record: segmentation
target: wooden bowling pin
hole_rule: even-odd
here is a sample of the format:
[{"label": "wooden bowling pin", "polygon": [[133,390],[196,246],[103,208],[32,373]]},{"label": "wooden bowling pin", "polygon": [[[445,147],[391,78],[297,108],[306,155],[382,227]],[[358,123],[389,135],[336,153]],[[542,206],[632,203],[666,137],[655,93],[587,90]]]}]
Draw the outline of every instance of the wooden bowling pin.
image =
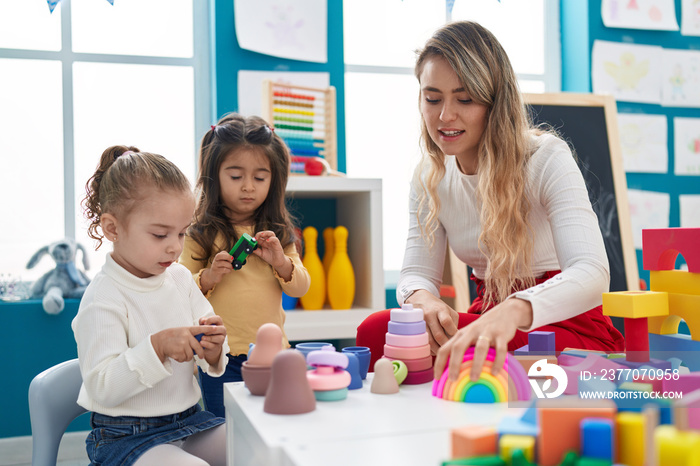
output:
[{"label": "wooden bowling pin", "polygon": [[317,243],[318,233],[316,228],[310,226],[305,228],[302,233],[304,241],[304,247],[305,251],[302,261],[310,276],[310,285],[306,294],[300,298],[302,307],[306,310],[318,310],[322,308],[326,298],[326,277],[321,260],[318,254],[317,247]]},{"label": "wooden bowling pin", "polygon": [[324,249],[323,266],[327,277],[329,272],[332,261],[334,254],[334,228],[330,227],[326,227],[323,232],[324,245]]},{"label": "wooden bowling pin", "polygon": [[347,250],[348,230],[342,226],[338,226],[334,232],[334,254],[328,274],[328,296],[331,308],[335,310],[342,309],[350,309],[353,303],[355,294],[355,277],[352,265]]}]

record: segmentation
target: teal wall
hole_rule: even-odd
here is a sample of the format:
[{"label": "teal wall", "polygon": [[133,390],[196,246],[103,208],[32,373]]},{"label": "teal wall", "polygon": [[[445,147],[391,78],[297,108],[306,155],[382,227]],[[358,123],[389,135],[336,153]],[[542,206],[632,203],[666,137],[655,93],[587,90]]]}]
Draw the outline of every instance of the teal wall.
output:
[{"label": "teal wall", "polygon": [[[232,1],[215,0],[213,38],[213,61],[215,80],[214,102],[215,119],[227,113],[238,110],[238,84],[237,76],[239,70],[301,72],[326,72],[330,74],[330,84],[336,88],[337,99],[338,147],[338,171],[346,172],[345,131],[344,79],[343,28],[343,9],[341,1],[328,1],[328,63],[323,64],[278,58],[249,51],[239,48],[234,29],[234,10]],[[260,94],[261,89],[249,90]]]},{"label": "teal wall", "polygon": [[[561,0],[562,28],[562,90],[570,92],[591,92],[591,56],[594,40],[661,46],[670,49],[685,49],[700,50],[700,37],[682,36],[679,31],[656,31],[608,28],[603,25],[601,14],[601,0]],[[669,227],[680,227],[679,194],[700,194],[700,176],[674,176],[674,164],[673,117],[687,117],[700,118],[700,109],[696,108],[664,107],[657,105],[628,102],[617,102],[618,113],[638,113],[660,115],[666,115],[668,120],[668,172],[663,174],[641,173],[628,173],[626,176],[628,188],[670,194],[670,210]],[[649,272],[642,269],[642,257],[641,250],[636,250],[640,277],[649,283]],[[681,18],[681,0],[675,0],[678,25]]]},{"label": "teal wall", "polygon": [[[0,326],[3,330],[3,356],[0,360],[0,371],[3,375],[2,392],[0,399],[0,438],[31,435],[28,401],[28,388],[35,375],[61,362],[78,357],[76,345],[71,328],[71,323],[77,312],[80,301],[73,299],[66,301],[66,308],[59,315],[49,315],[44,311],[40,300],[32,300],[19,303],[0,303]],[[82,431],[89,430],[89,416],[85,414],[76,419],[69,427],[67,431]]]}]

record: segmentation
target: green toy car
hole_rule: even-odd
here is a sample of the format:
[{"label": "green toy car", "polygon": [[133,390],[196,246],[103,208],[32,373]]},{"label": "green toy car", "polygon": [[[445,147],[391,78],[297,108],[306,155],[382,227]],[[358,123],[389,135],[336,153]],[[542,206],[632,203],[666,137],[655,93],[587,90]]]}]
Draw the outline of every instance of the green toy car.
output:
[{"label": "green toy car", "polygon": [[232,264],[234,270],[239,270],[246,262],[247,257],[258,247],[257,241],[245,232],[239,239],[229,253],[233,257]]}]

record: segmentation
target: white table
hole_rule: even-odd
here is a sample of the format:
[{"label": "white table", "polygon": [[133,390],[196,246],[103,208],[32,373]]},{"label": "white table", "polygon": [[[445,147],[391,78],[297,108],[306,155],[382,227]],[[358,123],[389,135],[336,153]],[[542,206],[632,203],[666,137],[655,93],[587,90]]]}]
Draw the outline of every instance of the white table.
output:
[{"label": "white table", "polygon": [[264,466],[287,465],[301,466],[330,465],[437,465],[450,457],[450,431],[454,428],[469,425],[496,425],[502,417],[522,415],[523,408],[509,408],[507,404],[471,404],[446,401],[430,395],[431,384],[401,386],[399,394],[379,395],[370,392],[372,372],[361,389],[350,391],[346,400],[334,402],[317,402],[315,411],[298,415],[274,415],[263,412],[264,397],[252,396],[241,382],[224,384],[224,402],[226,410],[228,466],[257,465]]}]

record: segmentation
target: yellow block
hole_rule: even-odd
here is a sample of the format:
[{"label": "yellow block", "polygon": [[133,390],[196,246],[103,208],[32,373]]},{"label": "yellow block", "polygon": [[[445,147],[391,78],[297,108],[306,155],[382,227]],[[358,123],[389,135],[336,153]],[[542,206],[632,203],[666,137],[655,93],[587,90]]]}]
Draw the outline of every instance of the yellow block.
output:
[{"label": "yellow block", "polygon": [[668,293],[669,316],[650,317],[648,320],[648,329],[649,333],[660,334],[665,335],[678,333],[679,325],[682,318],[689,327],[692,341],[700,341],[700,295],[695,295],[672,293]]},{"label": "yellow block", "polygon": [[603,315],[627,318],[638,318],[658,316],[665,316],[669,314],[668,294],[666,292],[646,291],[624,291],[620,292],[615,292],[603,293],[602,297],[603,303]]},{"label": "yellow block", "polygon": [[629,466],[645,466],[644,460],[646,453],[646,448],[644,440],[644,417],[641,413],[631,412],[622,412],[616,415],[616,421],[617,449],[618,453],[617,462]]},{"label": "yellow block", "polygon": [[523,451],[526,459],[531,462],[534,462],[535,437],[530,436],[506,434],[500,437],[499,442],[499,448],[500,456],[507,464],[511,464],[511,458],[515,450],[519,449]]},{"label": "yellow block", "polygon": [[657,427],[654,433],[654,442],[656,447],[658,462],[659,465],[687,466],[700,466],[700,432],[696,431],[681,431],[670,425],[662,425]]},{"label": "yellow block", "polygon": [[673,293],[696,295],[700,295],[700,273],[692,273],[687,271],[675,270],[666,270],[664,271],[650,271],[650,290],[655,291]]}]

